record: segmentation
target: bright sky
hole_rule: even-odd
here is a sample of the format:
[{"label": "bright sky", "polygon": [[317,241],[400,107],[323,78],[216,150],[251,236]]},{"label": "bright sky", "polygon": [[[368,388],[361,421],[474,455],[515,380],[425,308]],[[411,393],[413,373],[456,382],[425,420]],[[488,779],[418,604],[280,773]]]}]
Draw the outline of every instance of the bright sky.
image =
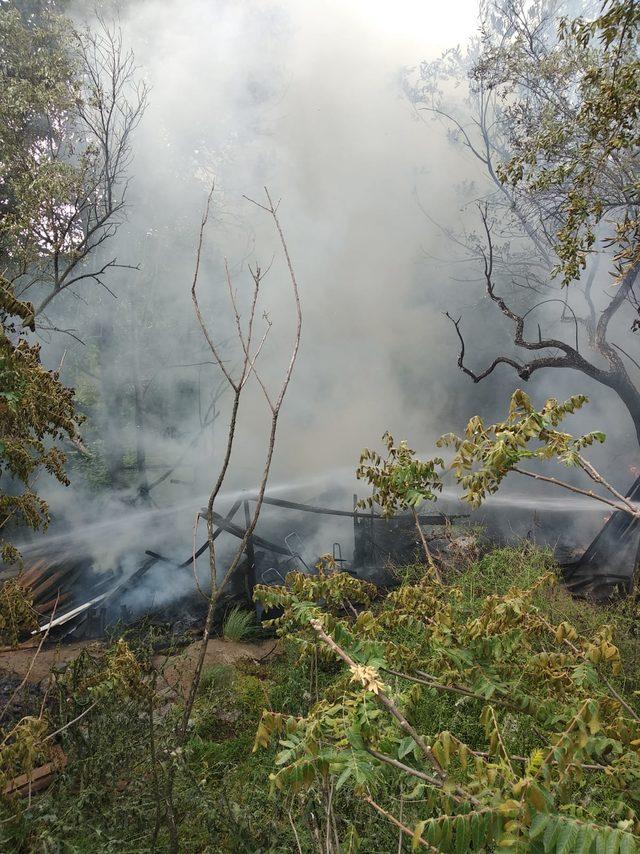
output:
[{"label": "bright sky", "polygon": [[403,0],[343,0],[345,10],[350,7],[356,15],[387,40],[401,41],[406,45],[414,45],[418,53],[424,52],[425,46],[439,50],[460,43],[464,43],[477,26],[478,0]]}]

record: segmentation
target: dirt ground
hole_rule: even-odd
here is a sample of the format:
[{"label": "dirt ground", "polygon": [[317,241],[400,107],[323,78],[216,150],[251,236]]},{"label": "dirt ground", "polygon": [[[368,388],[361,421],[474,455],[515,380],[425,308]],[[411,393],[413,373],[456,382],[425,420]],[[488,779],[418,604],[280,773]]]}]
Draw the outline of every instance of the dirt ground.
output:
[{"label": "dirt ground", "polygon": [[[84,648],[93,646],[100,648],[100,641],[78,641],[44,648],[36,655],[37,645],[30,643],[17,648],[0,650],[0,680],[2,671],[22,678],[28,677],[28,682],[36,685],[48,676],[52,667],[74,660]],[[240,643],[214,638],[208,642],[204,666],[208,667],[217,664],[232,664],[243,658],[258,661],[277,653],[277,641],[267,640],[254,643]],[[170,687],[183,694],[188,689],[196,664],[200,644],[195,642],[171,657],[156,655],[153,660],[157,668],[163,672],[162,681],[166,687]]]},{"label": "dirt ground", "polygon": [[37,644],[30,642],[15,649],[0,649],[0,671],[11,673],[23,678],[28,674],[28,681],[35,684],[40,682],[49,675],[51,668],[58,664],[64,663],[74,660],[83,649],[97,642],[83,641],[78,641],[54,646],[44,647],[36,656]]},{"label": "dirt ground", "polygon": [[[231,665],[242,659],[248,659],[254,661],[264,660],[278,653],[279,646],[277,640],[266,640],[253,643],[234,642],[215,638],[209,640],[205,657],[204,668],[218,664]],[[186,699],[198,658],[200,646],[197,642],[189,646],[180,653],[169,658],[165,656],[156,656],[153,661],[157,668],[162,671],[162,678],[159,684],[160,689],[164,686],[172,689]]]}]

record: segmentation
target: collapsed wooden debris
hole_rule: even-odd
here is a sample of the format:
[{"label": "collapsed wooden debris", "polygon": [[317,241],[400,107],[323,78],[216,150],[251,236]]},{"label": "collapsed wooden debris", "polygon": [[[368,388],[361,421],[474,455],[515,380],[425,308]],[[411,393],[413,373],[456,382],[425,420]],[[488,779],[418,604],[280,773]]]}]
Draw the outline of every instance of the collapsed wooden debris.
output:
[{"label": "collapsed wooden debris", "polygon": [[40,626],[35,630],[31,634],[38,634],[59,626],[63,625],[84,612],[93,606],[104,601],[108,594],[106,593],[100,595],[77,607],[59,616],[52,619],[48,622]]},{"label": "collapsed wooden debris", "polygon": [[29,592],[36,612],[39,616],[44,617],[51,614],[54,608],[59,612],[62,606],[68,606],[74,603],[75,584],[83,574],[89,565],[89,561],[84,558],[78,558],[66,553],[57,553],[53,556],[39,556],[36,552],[36,557],[26,571],[17,576],[17,581],[24,590]]},{"label": "collapsed wooden debris", "polygon": [[[31,593],[37,614],[45,618],[33,634],[54,631],[51,638],[57,641],[70,637],[95,636],[104,633],[107,610],[113,613],[120,602],[120,614],[126,615],[125,596],[138,586],[149,571],[158,563],[168,564],[178,569],[186,569],[209,548],[207,539],[181,562],[149,549],[145,552],[146,558],[134,572],[122,578],[108,573],[91,585],[91,598],[78,602],[77,595],[83,588],[78,582],[91,564],[87,559],[58,554],[52,559],[40,554],[19,578],[19,583]],[[629,591],[640,554],[640,523],[622,512],[615,512],[578,561],[561,566],[569,590],[579,595],[606,596],[617,590]],[[265,496],[262,501],[267,506],[296,512],[353,519],[354,552],[350,572],[367,578],[372,571],[380,579],[389,560],[399,563],[409,555],[415,540],[413,520],[402,516],[390,519],[372,511],[358,510],[355,496],[352,510],[336,509]],[[251,600],[258,566],[261,582],[278,584],[293,565],[307,572],[310,566],[303,556],[304,543],[294,530],[279,544],[254,532],[248,539],[241,571],[245,597]],[[244,539],[251,514],[250,503],[258,501],[258,496],[252,494],[235,501],[225,515],[214,513],[214,540],[225,532],[238,539]],[[446,527],[463,517],[435,513],[418,517],[423,525],[437,528]],[[626,495],[634,501],[640,500],[640,477]],[[343,565],[341,544],[333,543],[333,555]],[[244,509],[245,526],[234,519]]]},{"label": "collapsed wooden debris", "polygon": [[25,797],[45,789],[53,782],[57,773],[67,765],[67,758],[62,748],[56,745],[52,749],[53,759],[39,767],[34,769],[28,774],[20,774],[8,782],[3,791],[5,796],[18,796]]},{"label": "collapsed wooden debris", "polygon": [[[207,550],[209,543],[206,539],[197,550],[180,562],[150,549],[145,552],[146,558],[134,572],[121,579],[108,574],[99,583],[101,589],[92,588],[93,596],[85,601],[76,601],[77,581],[87,567],[87,562],[63,556],[50,560],[40,557],[20,576],[21,583],[32,592],[37,613],[50,619],[42,622],[34,634],[54,631],[51,638],[57,640],[103,633],[106,614],[126,599],[126,594],[136,588],[149,571],[158,563],[168,564],[178,569],[186,569]],[[294,532],[285,537],[282,545],[253,532],[247,541],[242,571],[245,594],[250,600],[255,585],[257,564],[266,560],[268,565],[261,575],[262,583],[280,583],[290,567],[296,565],[305,571],[309,568],[302,555],[304,546],[300,537]],[[382,564],[386,554],[384,545],[371,549],[363,548],[363,543],[375,544],[383,528],[396,529],[397,524],[376,513],[357,510],[355,502],[352,511],[330,508],[264,496],[263,503],[268,506],[310,514],[353,518],[356,565],[362,568],[367,561]],[[259,500],[256,494],[234,502],[226,515],[212,514],[215,526],[214,539],[225,533],[239,539],[244,539],[250,517],[250,503]],[[424,525],[446,526],[457,517],[449,517],[439,513],[419,517]],[[334,543],[333,551],[338,561],[343,562],[341,544]],[[245,526],[234,519],[242,507],[244,511]]]}]

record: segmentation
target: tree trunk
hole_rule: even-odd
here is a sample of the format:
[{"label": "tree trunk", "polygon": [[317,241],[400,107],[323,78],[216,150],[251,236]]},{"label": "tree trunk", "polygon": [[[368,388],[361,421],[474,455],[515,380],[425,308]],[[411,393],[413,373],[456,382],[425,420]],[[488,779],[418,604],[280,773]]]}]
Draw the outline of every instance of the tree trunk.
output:
[{"label": "tree trunk", "polygon": [[614,390],[624,404],[630,416],[634,426],[639,448],[640,448],[640,393],[628,377],[626,374],[618,376],[614,374],[608,384],[612,390]]}]

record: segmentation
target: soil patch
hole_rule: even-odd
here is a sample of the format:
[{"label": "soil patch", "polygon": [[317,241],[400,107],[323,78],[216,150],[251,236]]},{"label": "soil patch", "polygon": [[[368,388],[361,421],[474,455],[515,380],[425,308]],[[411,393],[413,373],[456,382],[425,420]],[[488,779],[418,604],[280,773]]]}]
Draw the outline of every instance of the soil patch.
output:
[{"label": "soil patch", "polygon": [[[279,653],[279,642],[273,639],[254,642],[240,642],[228,641],[218,638],[213,638],[208,641],[204,664],[205,668],[216,665],[233,665],[243,659],[259,661]],[[200,650],[200,643],[195,642],[178,654],[172,656],[168,659],[164,656],[154,656],[154,664],[163,673],[161,682],[165,688],[173,689],[178,695],[186,699],[195,670]]]},{"label": "soil patch", "polygon": [[67,663],[77,658],[82,650],[93,645],[101,646],[100,642],[84,640],[44,647],[36,656],[37,644],[31,644],[13,649],[0,651],[0,671],[13,674],[23,678],[29,673],[28,681],[33,684],[37,684],[47,677],[55,665]]},{"label": "soil patch", "polygon": [[[45,647],[36,655],[37,645],[31,644],[8,650],[0,650],[0,687],[3,682],[12,687],[29,674],[27,681],[36,686],[48,677],[52,667],[73,661],[87,647],[101,648],[102,642],[85,640]],[[242,659],[259,660],[278,653],[278,645],[276,640],[264,640],[256,642],[236,642],[213,638],[208,642],[205,660],[205,668],[216,664],[231,665]],[[194,642],[178,653],[170,656],[157,654],[153,659],[154,666],[163,671],[162,686],[175,689],[181,696],[185,696],[194,673],[200,647],[199,642]]]}]

